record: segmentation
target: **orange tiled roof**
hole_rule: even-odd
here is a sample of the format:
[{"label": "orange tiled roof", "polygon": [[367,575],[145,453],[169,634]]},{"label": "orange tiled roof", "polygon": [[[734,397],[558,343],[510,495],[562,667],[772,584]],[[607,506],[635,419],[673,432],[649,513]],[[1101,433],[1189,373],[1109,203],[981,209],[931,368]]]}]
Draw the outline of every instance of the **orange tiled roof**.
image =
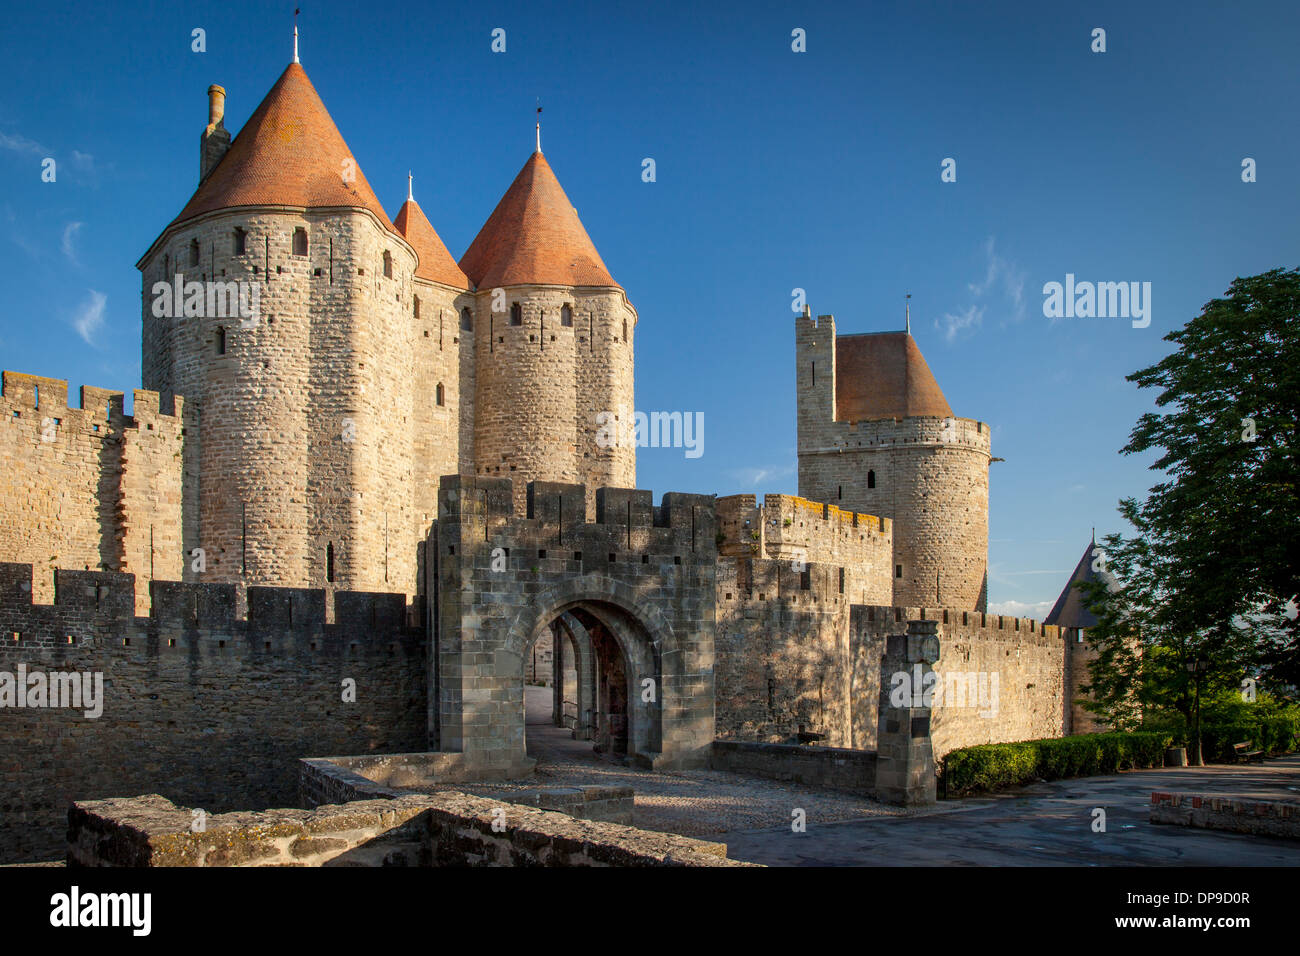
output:
[{"label": "orange tiled roof", "polygon": [[479,289],[524,284],[545,284],[622,287],[612,278],[591,241],[576,212],[541,152],[535,152],[523,167],[462,258],[459,265]]},{"label": "orange tiled roof", "polygon": [[886,332],[835,337],[836,373],[835,377],[836,421],[851,421],[918,416],[953,417],[953,413],[914,339],[906,332]]},{"label": "orange tiled roof", "polygon": [[394,226],[417,252],[419,260],[415,276],[466,290],[470,288],[469,280],[453,258],[416,201],[407,198],[394,220]]},{"label": "orange tiled roof", "polygon": [[[301,65],[291,62],[241,130],[218,165],[200,185],[173,224],[217,209],[255,205],[277,205],[307,207],[352,206],[369,210],[391,231],[392,225]],[[348,184],[344,179],[345,160],[351,160],[355,178]]]}]

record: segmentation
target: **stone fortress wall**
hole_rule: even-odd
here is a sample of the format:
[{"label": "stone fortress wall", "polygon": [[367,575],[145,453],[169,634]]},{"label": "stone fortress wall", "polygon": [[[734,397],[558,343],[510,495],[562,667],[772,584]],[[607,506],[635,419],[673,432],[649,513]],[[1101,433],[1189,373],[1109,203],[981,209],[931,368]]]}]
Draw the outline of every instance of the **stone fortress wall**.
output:
[{"label": "stone fortress wall", "polygon": [[[425,749],[425,657],[422,631],[407,626],[404,595],[337,591],[329,603],[322,589],[248,587],[246,616],[238,616],[236,585],[153,581],[151,614],[136,615],[138,581],[126,573],[57,570],[53,603],[32,600],[32,567],[27,564],[0,563],[0,673],[102,673],[102,714],[88,719],[84,707],[0,708],[0,864],[61,856],[71,800],[154,792],[215,812],[253,806],[293,806],[297,801],[299,757],[318,754],[400,752]],[[346,702],[344,679],[355,680],[355,699]]]},{"label": "stone fortress wall", "polygon": [[[181,579],[186,566],[183,556],[183,501],[187,447],[196,435],[194,410],[179,399],[164,409],[156,392],[134,391],[134,415],[123,415],[123,393],[82,386],[79,408],[68,408],[66,381],[4,371],[0,407],[0,557],[32,564],[36,570],[28,600],[53,601],[55,568],[123,571],[146,582],[153,577]],[[138,595],[140,612],[147,610],[147,593]]]},{"label": "stone fortress wall", "polygon": [[[433,749],[464,756],[457,763],[485,778],[516,775],[531,768],[525,753],[523,688],[530,647],[566,610],[583,615],[592,627],[610,632],[625,666],[627,735],[626,753],[634,763],[653,769],[704,766],[713,736],[716,521],[712,496],[666,493],[657,507],[648,489],[596,488],[594,516],[585,511],[589,490],[578,484],[531,482],[526,489],[526,510],[517,511],[511,481],[494,477],[446,476],[441,480],[439,518],[427,547],[428,593],[433,594],[428,631],[435,649],[430,658],[429,738]],[[648,679],[654,691],[648,698],[643,690]]]},{"label": "stone fortress wall", "polygon": [[1063,684],[1066,648],[1062,630],[1037,621],[947,608],[897,608],[886,605],[851,604],[838,590],[838,567],[813,563],[801,574],[786,560],[721,558],[718,565],[716,644],[717,738],[794,744],[802,733],[823,735],[815,741],[822,746],[875,750],[877,705],[882,679],[880,664],[886,637],[904,631],[907,621],[938,620],[942,653],[934,668],[941,681],[960,681],[960,692],[934,708],[933,735],[935,756],[976,744],[1060,736],[1070,715]]},{"label": "stone fortress wall", "polygon": [[[876,743],[880,665],[886,637],[904,631],[907,620],[938,620],[943,654],[933,668],[941,680],[974,679],[974,693],[934,708],[933,733],[935,755],[977,743],[1059,736],[1068,717],[1064,697],[1066,634],[1031,619],[999,616],[956,608],[892,606],[894,584],[890,570],[893,522],[794,496],[768,495],[760,508],[751,494],[718,498],[719,553],[716,591],[717,653],[717,734],[720,739],[799,743],[799,733],[820,735],[818,745],[873,751]],[[981,674],[987,703],[979,704]],[[996,673],[996,707],[990,702]]]}]

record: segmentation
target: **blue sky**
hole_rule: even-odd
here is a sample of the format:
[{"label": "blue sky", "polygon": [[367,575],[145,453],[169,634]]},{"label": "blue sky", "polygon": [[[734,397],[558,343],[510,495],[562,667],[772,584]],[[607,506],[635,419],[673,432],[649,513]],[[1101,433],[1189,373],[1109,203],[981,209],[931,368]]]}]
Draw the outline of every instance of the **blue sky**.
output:
[{"label": "blue sky", "polygon": [[[460,257],[532,149],[535,98],[543,100],[543,148],[607,264],[637,308],[637,407],[705,413],[705,454],[688,460],[681,449],[641,449],[637,484],[656,491],[796,493],[792,288],[804,288],[814,314],[834,313],[841,334],[901,328],[905,293],[912,293],[912,330],[955,412],[993,425],[990,511],[990,599],[997,610],[1044,613],[1087,545],[1090,529],[1119,530],[1116,501],[1150,487],[1149,461],[1116,454],[1151,399],[1123,379],[1168,351],[1162,339],[1240,276],[1300,264],[1300,127],[1292,116],[1300,91],[1294,55],[1300,4],[1278,3],[515,4],[367,5],[305,2],[300,20],[302,62],[383,204],[395,214],[413,170],[416,196],[454,255]],[[140,277],[133,264],[193,192],[209,83],[227,88],[227,127],[236,132],[290,60],[293,4],[8,4],[0,47],[0,282],[0,365],[129,392],[140,384]],[[1082,280],[1151,282],[1152,324],[1140,330],[1124,318],[1045,319],[1042,286],[1070,273]],[[41,159],[57,159],[57,182],[41,182]],[[1256,159],[1258,182],[1242,183],[1242,158]],[[940,182],[940,163],[955,158],[957,182]],[[490,52],[492,29],[506,30],[506,53]],[[1106,29],[1106,53],[1090,52],[1094,27]],[[191,51],[192,29],[206,30],[206,53]],[[643,158],[655,159],[657,182],[641,181]],[[806,30],[806,53],[791,51],[793,29]]]}]

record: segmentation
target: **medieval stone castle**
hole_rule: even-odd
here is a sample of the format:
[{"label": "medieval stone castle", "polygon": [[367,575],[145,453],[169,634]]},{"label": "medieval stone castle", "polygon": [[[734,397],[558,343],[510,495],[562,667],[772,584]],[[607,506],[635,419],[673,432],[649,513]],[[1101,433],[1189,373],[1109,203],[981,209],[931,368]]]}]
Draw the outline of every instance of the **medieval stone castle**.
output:
[{"label": "medieval stone castle", "polygon": [[[799,496],[652,495],[635,489],[635,447],[598,441],[597,415],[633,407],[636,310],[602,260],[538,145],[458,263],[411,194],[390,220],[296,57],[234,139],[224,126],[224,90],[211,86],[197,190],[142,256],[143,385],[126,417],[121,393],[83,386],[79,408],[68,408],[65,382],[5,371],[0,408],[0,662],[105,670],[110,688],[101,720],[89,724],[64,711],[0,712],[14,762],[0,769],[7,818],[23,820],[36,849],[70,796],[156,791],[209,805],[290,802],[296,758],[327,753],[428,753],[444,779],[483,779],[527,773],[522,686],[543,664],[555,692],[555,722],[648,768],[700,766],[713,740],[795,741],[884,753],[878,706],[885,642],[912,622],[935,621],[943,650],[935,671],[999,675],[997,706],[939,709],[926,722],[936,753],[973,743],[1062,735],[1084,725],[1073,699],[1082,673],[1081,621],[1060,617],[1051,624],[987,614],[989,425],[954,414],[909,331],[839,336],[832,317],[795,316]],[[157,309],[159,290],[233,282],[257,288],[254,315]],[[351,711],[334,703],[340,674],[371,680]],[[69,742],[59,765],[48,765],[50,734]]]}]

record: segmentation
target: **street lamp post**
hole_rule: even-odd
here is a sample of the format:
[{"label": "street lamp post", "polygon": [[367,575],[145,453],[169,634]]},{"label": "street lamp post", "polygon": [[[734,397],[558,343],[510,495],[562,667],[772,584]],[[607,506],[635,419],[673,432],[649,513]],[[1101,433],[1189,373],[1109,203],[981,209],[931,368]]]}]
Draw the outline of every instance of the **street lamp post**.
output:
[{"label": "street lamp post", "polygon": [[1201,680],[1208,667],[1208,663],[1204,658],[1198,657],[1185,663],[1187,671],[1194,677],[1194,744],[1190,762],[1192,766],[1203,766],[1200,726],[1200,694]]}]

